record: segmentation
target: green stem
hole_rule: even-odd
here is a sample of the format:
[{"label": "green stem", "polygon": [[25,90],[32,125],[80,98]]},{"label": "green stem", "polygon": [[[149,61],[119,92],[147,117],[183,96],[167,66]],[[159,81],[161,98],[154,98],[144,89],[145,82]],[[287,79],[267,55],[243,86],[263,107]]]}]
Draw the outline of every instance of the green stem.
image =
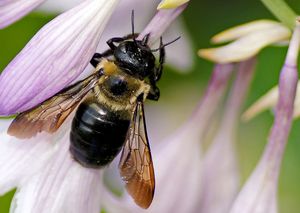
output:
[{"label": "green stem", "polygon": [[291,29],[293,29],[295,26],[297,14],[288,6],[284,0],[261,0],[264,5],[284,24]]}]

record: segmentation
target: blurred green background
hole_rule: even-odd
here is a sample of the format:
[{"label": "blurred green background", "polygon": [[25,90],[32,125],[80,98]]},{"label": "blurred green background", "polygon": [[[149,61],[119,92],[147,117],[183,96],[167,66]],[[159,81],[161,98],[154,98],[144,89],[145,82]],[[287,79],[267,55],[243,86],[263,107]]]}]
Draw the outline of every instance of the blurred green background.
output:
[{"label": "blurred green background", "polygon": [[[182,112],[178,117],[178,123],[188,117],[201,96],[209,78],[213,64],[197,57],[196,52],[199,48],[210,47],[209,39],[215,34],[229,27],[257,19],[275,19],[266,8],[262,5],[260,1],[248,0],[241,1],[237,0],[229,0],[225,1],[217,0],[202,1],[196,0],[191,0],[190,5],[183,15],[184,21],[191,36],[194,52],[195,65],[190,73],[184,75],[171,71],[169,67],[159,84],[162,95],[160,103],[168,106],[171,111],[175,108]],[[299,121],[295,121],[290,136],[283,162],[281,171],[279,187],[279,210],[283,213],[293,213],[300,212],[300,169],[299,165],[300,161],[300,145],[299,141],[300,137],[300,125]],[[248,123],[241,123],[238,135],[238,139],[237,146],[239,158],[239,162],[242,175],[242,182],[244,182],[255,166],[263,150],[273,119],[271,111],[263,113]],[[47,14],[33,13],[15,24],[5,29],[0,31],[0,70],[3,70],[9,62],[22,48],[30,38],[34,35],[37,30],[55,16]],[[244,108],[248,106],[273,86],[277,84],[279,72],[284,60],[287,47],[268,47],[261,52],[258,56],[258,63],[256,73],[247,99]],[[5,213],[9,211],[10,202],[13,196],[13,191],[0,198],[0,213]],[[286,2],[299,14],[300,0],[290,0]]]}]

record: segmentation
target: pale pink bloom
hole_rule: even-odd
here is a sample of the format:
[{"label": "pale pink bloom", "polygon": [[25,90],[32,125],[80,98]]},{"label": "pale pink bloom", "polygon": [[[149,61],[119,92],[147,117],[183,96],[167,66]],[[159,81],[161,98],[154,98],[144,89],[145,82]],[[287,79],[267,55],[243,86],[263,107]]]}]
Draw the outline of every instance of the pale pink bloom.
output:
[{"label": "pale pink bloom", "polygon": [[0,146],[0,170],[1,174],[0,181],[0,194],[4,195],[3,194],[12,189],[23,182],[22,176],[25,179],[31,176],[33,172],[41,168],[44,162],[46,162],[52,153],[52,149],[55,144],[56,137],[52,137],[46,134],[42,134],[35,138],[27,141],[19,140],[10,136],[8,136],[6,132],[9,124],[11,123],[11,120],[5,120],[1,119],[0,122],[1,131],[0,134],[1,141]]},{"label": "pale pink bloom", "polygon": [[277,195],[278,179],[280,171],[280,167],[292,122],[293,110],[298,78],[297,69],[297,61],[300,42],[300,25],[298,24],[293,34],[290,44],[285,63],[281,71],[279,82],[279,100],[276,106],[275,113],[275,120],[270,134],[269,139],[262,157],[248,180],[236,199],[230,212],[233,213],[238,213],[242,212],[247,213],[274,213],[278,212],[277,207]]},{"label": "pale pink bloom", "polygon": [[228,100],[226,104],[224,114],[219,127],[211,145],[210,145],[203,158],[203,163],[201,183],[201,199],[199,212],[208,213],[223,213],[228,211],[232,203],[238,192],[240,181],[239,182],[240,173],[238,169],[238,162],[235,149],[236,139],[236,134],[238,127],[240,111],[254,73],[256,60],[253,58],[239,64],[236,78]]},{"label": "pale pink bloom", "polygon": [[85,212],[94,212],[96,213],[101,211],[101,191],[103,190],[102,179],[102,170],[94,169],[88,169],[83,167],[75,161],[72,158],[69,151],[69,134],[65,134],[61,139],[57,141],[57,146],[51,158],[44,163],[40,169],[27,179],[22,182],[18,187],[19,188],[14,197],[11,208],[17,213],[27,212],[36,213],[45,211],[54,213],[59,212],[76,212],[80,213]]}]

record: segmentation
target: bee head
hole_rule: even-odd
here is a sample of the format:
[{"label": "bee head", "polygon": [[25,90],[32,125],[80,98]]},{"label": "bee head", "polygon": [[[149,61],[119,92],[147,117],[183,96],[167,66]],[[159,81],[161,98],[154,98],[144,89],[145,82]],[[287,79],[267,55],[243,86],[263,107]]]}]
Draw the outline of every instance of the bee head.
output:
[{"label": "bee head", "polygon": [[120,68],[121,68],[128,74],[138,78],[142,80],[149,76],[154,72],[155,66],[155,58],[151,50],[147,44],[144,41],[148,39],[145,39],[141,40],[125,41],[121,43],[120,43],[114,51],[114,55],[116,62]]}]

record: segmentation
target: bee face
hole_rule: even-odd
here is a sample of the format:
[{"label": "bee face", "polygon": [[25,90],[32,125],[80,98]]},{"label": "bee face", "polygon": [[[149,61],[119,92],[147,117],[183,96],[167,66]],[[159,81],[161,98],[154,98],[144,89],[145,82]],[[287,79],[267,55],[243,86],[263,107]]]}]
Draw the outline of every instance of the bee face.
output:
[{"label": "bee face", "polygon": [[132,76],[136,77],[141,80],[143,80],[147,77],[152,76],[154,71],[155,65],[155,58],[149,47],[141,41],[137,40],[133,40],[135,41],[125,41],[119,44],[115,50],[114,51],[114,55],[116,62],[120,68],[121,68],[128,74]]}]

